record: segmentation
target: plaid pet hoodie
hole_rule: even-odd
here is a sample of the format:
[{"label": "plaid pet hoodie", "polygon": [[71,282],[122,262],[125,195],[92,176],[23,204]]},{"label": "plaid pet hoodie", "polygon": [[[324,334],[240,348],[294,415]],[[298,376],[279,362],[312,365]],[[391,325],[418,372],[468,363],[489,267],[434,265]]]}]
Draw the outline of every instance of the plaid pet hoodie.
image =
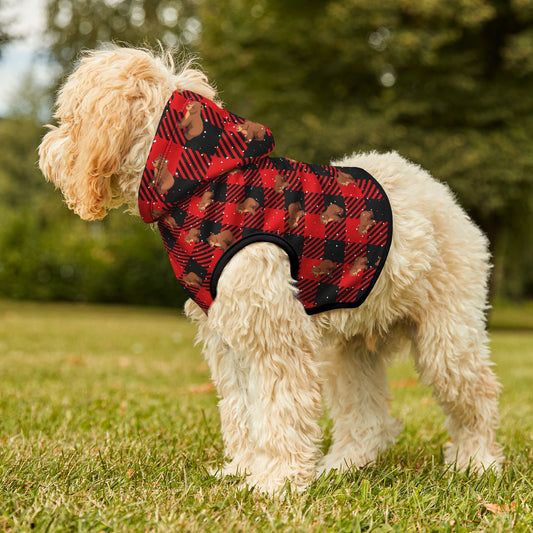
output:
[{"label": "plaid pet hoodie", "polygon": [[274,146],[273,135],[263,126],[236,116],[196,93],[175,91],[167,103],[160,121],[143,174],[139,192],[139,208],[142,219],[148,223],[157,222],[175,274],[187,294],[206,312],[216,296],[217,282],[225,265],[240,250],[250,243],[261,241],[275,243],[288,254],[300,301],[309,315],[336,308],[359,307],[367,297],[382,270],[392,240],[392,215],[388,199],[378,182],[363,169],[306,164],[289,159],[268,157]]}]

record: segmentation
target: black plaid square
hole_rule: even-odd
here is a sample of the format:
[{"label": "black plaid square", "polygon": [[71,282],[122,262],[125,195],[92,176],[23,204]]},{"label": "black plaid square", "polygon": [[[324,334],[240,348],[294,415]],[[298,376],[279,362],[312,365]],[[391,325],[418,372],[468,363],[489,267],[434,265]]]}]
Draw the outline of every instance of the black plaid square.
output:
[{"label": "black plaid square", "polygon": [[337,285],[326,283],[319,284],[314,303],[316,306],[331,305],[337,300],[337,296],[339,289]]},{"label": "black plaid square", "polygon": [[206,277],[207,273],[207,269],[203,267],[197,262],[192,258],[189,258],[185,268],[185,274],[189,273],[193,273],[197,275],[202,280]]},{"label": "black plaid square", "polygon": [[262,187],[256,186],[245,186],[245,197],[250,198],[256,201],[261,207],[264,206],[264,191]]},{"label": "black plaid square", "polygon": [[330,260],[336,263],[343,263],[345,258],[344,251],[345,253],[345,243],[342,241],[330,240],[326,240],[324,247],[324,259]]},{"label": "black plaid square", "polygon": [[285,240],[291,245],[295,252],[298,257],[300,257],[303,255],[304,243],[304,237],[301,235],[289,233],[285,235]]},{"label": "black plaid square", "polygon": [[305,196],[303,192],[301,191],[289,190],[285,190],[284,193],[285,207],[288,211],[290,205],[294,203],[299,202],[302,208],[305,212],[306,207]]},{"label": "black plaid square", "polygon": [[384,202],[380,199],[365,199],[365,210],[371,210],[374,216],[374,220],[379,221],[387,219],[388,215]]},{"label": "black plaid square", "polygon": [[368,260],[369,265],[375,266],[379,264],[384,254],[384,246],[377,246],[369,244],[366,250],[366,256]]},{"label": "black plaid square", "polygon": [[165,201],[169,203],[173,203],[177,201],[183,197],[197,191],[199,183],[198,181],[184,178],[180,177],[174,177],[174,184],[168,191],[166,196]]},{"label": "black plaid square", "polygon": [[276,169],[287,172],[288,173],[292,173],[293,171],[293,165],[289,159],[283,158],[271,158],[270,161]]},{"label": "black plaid square", "polygon": [[228,185],[224,182],[217,181],[212,183],[209,190],[213,193],[213,201],[222,203],[226,202],[227,198]]},{"label": "black plaid square", "polygon": [[212,234],[216,235],[221,232],[223,227],[222,223],[211,220],[204,219],[201,225],[200,232],[200,239],[203,241],[207,241],[208,237]]},{"label": "black plaid square", "polygon": [[187,216],[187,212],[181,208],[177,207],[171,211],[171,216],[177,226],[184,227]]},{"label": "black plaid square", "polygon": [[330,194],[324,194],[324,205],[326,210],[331,204],[334,204],[338,206],[339,206],[343,211],[345,215],[345,204],[344,197],[338,195]]}]

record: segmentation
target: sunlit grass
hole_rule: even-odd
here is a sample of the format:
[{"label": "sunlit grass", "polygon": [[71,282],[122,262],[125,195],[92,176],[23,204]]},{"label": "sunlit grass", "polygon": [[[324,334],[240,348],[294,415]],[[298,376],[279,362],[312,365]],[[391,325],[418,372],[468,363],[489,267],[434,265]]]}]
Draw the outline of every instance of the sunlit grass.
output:
[{"label": "sunlit grass", "polygon": [[209,470],[223,459],[215,392],[209,387],[209,374],[198,348],[193,346],[195,330],[176,310],[120,307],[0,302],[0,531],[430,531],[531,531],[533,480],[533,332],[499,330],[492,333],[492,350],[503,387],[501,402],[502,424],[500,438],[508,459],[501,477],[489,474],[478,477],[447,472],[442,465],[442,443],[448,438],[443,428],[444,419],[429,390],[418,384],[410,362],[395,365],[390,372],[394,414],[404,419],[405,427],[399,442],[372,468],[317,480],[306,493],[275,502],[241,487],[239,479],[220,481],[210,475]]}]

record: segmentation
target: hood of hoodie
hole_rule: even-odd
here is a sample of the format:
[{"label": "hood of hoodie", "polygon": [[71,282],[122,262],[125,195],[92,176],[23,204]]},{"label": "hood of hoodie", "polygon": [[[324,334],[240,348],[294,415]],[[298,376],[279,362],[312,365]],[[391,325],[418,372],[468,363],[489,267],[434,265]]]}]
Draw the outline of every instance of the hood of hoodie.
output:
[{"label": "hood of hoodie", "polygon": [[212,101],[192,92],[186,91],[175,91],[169,100],[165,108],[156,133],[144,171],[139,196],[139,208],[142,219],[147,223],[154,222],[173,209],[175,205],[189,197],[215,178],[248,165],[268,155],[274,149],[274,139],[270,130],[259,124],[242,118],[221,108]]}]

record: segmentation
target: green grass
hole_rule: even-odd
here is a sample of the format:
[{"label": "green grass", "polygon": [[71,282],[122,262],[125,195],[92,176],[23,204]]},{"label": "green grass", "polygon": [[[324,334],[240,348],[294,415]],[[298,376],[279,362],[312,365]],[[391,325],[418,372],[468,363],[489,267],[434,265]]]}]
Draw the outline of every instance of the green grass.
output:
[{"label": "green grass", "polygon": [[443,429],[443,418],[429,391],[414,382],[416,376],[409,362],[396,365],[390,370],[394,413],[404,419],[405,427],[399,442],[371,468],[318,480],[302,495],[289,495],[285,501],[275,501],[241,487],[239,479],[218,481],[208,471],[223,459],[215,392],[209,389],[209,373],[198,349],[193,346],[194,328],[173,310],[96,306],[0,302],[0,531],[411,531],[533,531],[533,331],[494,331],[491,336],[494,359],[504,387],[501,400],[502,424],[500,438],[508,457],[501,477],[489,474],[478,477],[448,472],[442,465],[442,446],[447,437]]}]

